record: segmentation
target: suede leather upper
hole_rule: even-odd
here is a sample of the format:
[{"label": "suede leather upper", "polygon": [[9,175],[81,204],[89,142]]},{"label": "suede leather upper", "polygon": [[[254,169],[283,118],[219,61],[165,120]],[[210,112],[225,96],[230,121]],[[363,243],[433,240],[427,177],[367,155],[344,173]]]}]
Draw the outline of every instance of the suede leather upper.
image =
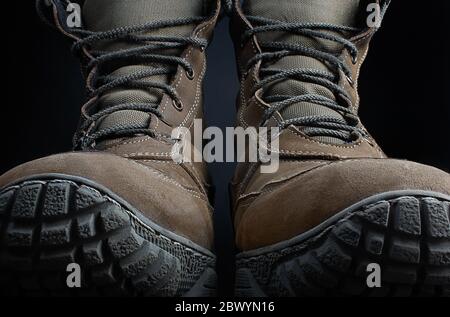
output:
[{"label": "suede leather upper", "polygon": [[[364,199],[380,193],[403,190],[419,190],[450,194],[450,177],[448,173],[432,167],[406,161],[388,159],[369,133],[350,143],[338,144],[323,142],[308,136],[295,126],[291,125],[280,133],[279,142],[280,169],[274,174],[262,174],[258,163],[243,163],[238,166],[232,185],[233,211],[237,247],[244,251],[251,250],[271,245],[290,239],[315,227],[346,208]],[[261,63],[257,63],[248,70],[244,67],[255,55],[263,52],[256,36],[252,36],[247,42],[241,42],[243,33],[253,27],[245,15],[238,0],[233,2],[231,29],[235,44],[238,67],[241,78],[241,87],[237,105],[238,112],[237,125],[245,128],[261,126],[264,113],[271,106],[263,100],[263,88],[254,92],[254,86],[261,81],[260,75]],[[353,114],[357,115],[360,102],[357,90],[357,81],[361,67],[367,54],[370,40],[377,29],[368,28],[350,39],[359,52],[356,62],[352,60],[347,50],[343,50],[340,57],[351,69],[353,83],[341,73],[338,85],[347,92],[351,100]],[[282,114],[277,112],[266,123],[266,127],[277,127],[282,120]],[[360,128],[366,131],[361,123]]]},{"label": "suede leather upper", "polygon": [[[40,159],[24,164],[9,171],[0,177],[0,189],[17,181],[32,176],[36,176],[54,173],[82,177],[105,187],[128,202],[152,221],[166,229],[171,231],[207,248],[212,248],[213,242],[212,210],[207,197],[192,180],[192,178],[188,173],[171,161],[165,163],[172,165],[167,167],[170,172],[111,154],[99,152],[76,152],[56,155]],[[176,168],[180,169],[177,174]]]},{"label": "suede leather upper", "polygon": [[[388,159],[351,159],[332,162],[315,162],[309,161],[295,164],[286,162],[281,165],[298,165],[293,168],[299,171],[291,170],[290,177],[276,175],[262,186],[250,185],[246,191],[237,199],[235,214],[236,242],[241,250],[250,250],[266,246],[290,239],[315,227],[344,209],[366,198],[385,192],[404,190],[417,190],[430,191],[450,195],[450,176],[445,172],[435,168],[407,161]],[[252,181],[257,182],[262,178],[266,177],[256,171]]]},{"label": "suede leather upper", "polygon": [[[54,173],[82,177],[103,186],[132,205],[152,221],[162,227],[188,239],[201,246],[209,249],[213,248],[212,208],[208,199],[210,188],[208,177],[204,163],[188,163],[176,164],[171,157],[171,151],[174,143],[171,139],[172,130],[177,127],[193,128],[194,119],[203,117],[203,99],[202,90],[206,67],[206,54],[204,49],[188,44],[180,56],[193,67],[193,74],[188,75],[185,69],[179,66],[170,83],[181,100],[182,108],[176,107],[170,96],[163,93],[160,103],[161,118],[151,112],[148,129],[154,132],[154,136],[119,137],[96,143],[93,149],[80,152],[67,153],[51,156],[24,164],[0,176],[0,189],[25,178]],[[191,36],[210,40],[220,12],[220,0],[210,1],[211,14],[209,18],[195,26]],[[52,1],[50,17],[58,30],[71,39],[78,40],[77,36],[64,26],[64,18],[60,14],[65,10],[59,1]],[[88,118],[88,112],[97,99],[93,98],[82,107],[82,118]],[[96,67],[84,74],[88,87]],[[84,48],[82,58],[87,59],[93,57]]]}]

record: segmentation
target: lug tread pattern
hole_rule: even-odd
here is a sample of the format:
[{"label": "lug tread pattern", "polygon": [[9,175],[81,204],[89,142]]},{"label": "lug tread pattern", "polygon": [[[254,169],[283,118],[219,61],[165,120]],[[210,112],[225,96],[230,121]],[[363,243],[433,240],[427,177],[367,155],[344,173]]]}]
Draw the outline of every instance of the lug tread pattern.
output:
[{"label": "lug tread pattern", "polygon": [[[111,198],[88,186],[65,180],[52,180],[48,181],[30,181],[0,191],[0,294],[13,295],[28,295],[111,296],[181,296],[192,288],[199,289],[204,285],[196,286],[203,273],[209,269],[214,266],[214,259],[166,237],[156,232],[133,217],[131,212]],[[66,268],[69,263],[76,263],[80,265],[82,274],[82,287],[78,289],[69,289],[66,284],[67,273]],[[209,295],[215,295],[215,285]]]},{"label": "lug tread pattern", "polygon": [[[267,296],[424,296],[449,296],[450,280],[450,240],[449,201],[432,197],[401,196],[390,200],[382,200],[360,208],[308,240],[289,247],[251,258],[241,258],[237,264],[238,270],[246,270],[248,278],[257,281],[257,290],[262,289]],[[368,288],[366,282],[367,274],[366,270],[369,263],[377,263],[382,267],[382,288]],[[236,288],[237,295],[258,294],[250,289],[242,277]]]}]

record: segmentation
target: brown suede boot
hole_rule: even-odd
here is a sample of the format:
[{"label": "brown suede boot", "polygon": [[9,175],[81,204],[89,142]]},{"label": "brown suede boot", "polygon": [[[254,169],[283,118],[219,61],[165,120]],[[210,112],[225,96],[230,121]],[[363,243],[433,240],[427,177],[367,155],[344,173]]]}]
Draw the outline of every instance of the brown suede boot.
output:
[{"label": "brown suede boot", "polygon": [[237,256],[236,295],[241,296],[382,295],[449,295],[450,291],[450,175],[435,168],[401,160],[388,159],[360,122],[357,113],[360,102],[357,91],[358,76],[370,42],[390,1],[336,0],[248,0],[241,6],[240,1],[233,1],[230,8],[232,16],[231,31],[235,41],[238,64],[241,77],[241,89],[238,104],[238,127],[280,127],[279,142],[280,167],[277,172],[270,174],[261,173],[261,164],[247,163],[238,166],[233,184],[234,221],[237,247],[243,252]]},{"label": "brown suede boot", "polygon": [[[165,296],[206,296],[215,294],[216,273],[214,269],[212,207],[208,199],[210,188],[204,163],[177,164],[170,158],[174,141],[171,137],[172,129],[179,126],[191,128],[194,119],[202,117],[202,86],[206,65],[205,50],[220,12],[220,1],[138,0],[133,1],[111,0],[86,0],[81,11],[66,1],[52,0],[49,7],[44,0],[38,2],[38,10],[46,20],[74,42],[74,50],[81,59],[90,101],[83,107],[80,126],[74,138],[75,152],[51,156],[22,165],[0,176],[0,290],[5,294],[74,295],[90,294],[95,295],[113,294]],[[75,275],[68,285],[71,263],[79,264],[82,288],[77,288]]]}]

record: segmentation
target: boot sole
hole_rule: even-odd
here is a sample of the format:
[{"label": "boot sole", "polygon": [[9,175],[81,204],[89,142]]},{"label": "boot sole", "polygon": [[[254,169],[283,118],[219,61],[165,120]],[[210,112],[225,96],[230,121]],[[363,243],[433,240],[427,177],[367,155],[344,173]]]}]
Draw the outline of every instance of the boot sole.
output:
[{"label": "boot sole", "polygon": [[[216,287],[215,258],[212,253],[179,236],[167,231],[152,223],[130,205],[104,188],[85,179],[63,175],[48,175],[31,178],[8,187],[0,191],[0,295],[72,296],[216,296]],[[73,267],[67,268],[70,263],[78,263],[80,271],[81,288],[67,283],[68,279],[77,282],[76,277],[68,275],[74,272]]]},{"label": "boot sole", "polygon": [[[450,224],[449,217],[450,196],[432,192],[412,191],[383,193],[367,199],[345,210],[316,228],[291,240],[272,246],[240,254],[237,258],[236,295],[240,297],[284,296],[362,296],[366,297],[417,296],[450,296]],[[374,281],[373,269],[369,264],[379,264],[381,276],[381,285],[367,284]]]}]

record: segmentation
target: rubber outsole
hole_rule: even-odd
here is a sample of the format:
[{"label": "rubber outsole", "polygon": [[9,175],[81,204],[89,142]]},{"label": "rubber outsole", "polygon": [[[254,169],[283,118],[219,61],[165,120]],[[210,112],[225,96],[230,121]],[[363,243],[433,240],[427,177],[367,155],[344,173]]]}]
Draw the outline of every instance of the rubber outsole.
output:
[{"label": "rubber outsole", "polygon": [[[106,193],[83,182],[64,179],[25,180],[19,184],[3,189],[0,193],[0,295],[77,296],[216,296],[216,286],[215,257],[184,243],[182,237],[178,240],[166,235],[142,221],[135,212]],[[81,288],[69,288],[67,282],[67,266],[72,263],[79,264],[81,271]]]},{"label": "rubber outsole", "polygon": [[[435,296],[450,297],[450,224],[449,217],[450,196],[434,193],[404,193],[384,193],[355,205],[344,211],[329,223],[285,243],[238,255],[236,278],[236,296],[243,297],[275,296],[279,297],[296,296]],[[379,264],[381,276],[381,287],[369,288],[367,281],[369,275],[368,264]]]}]

